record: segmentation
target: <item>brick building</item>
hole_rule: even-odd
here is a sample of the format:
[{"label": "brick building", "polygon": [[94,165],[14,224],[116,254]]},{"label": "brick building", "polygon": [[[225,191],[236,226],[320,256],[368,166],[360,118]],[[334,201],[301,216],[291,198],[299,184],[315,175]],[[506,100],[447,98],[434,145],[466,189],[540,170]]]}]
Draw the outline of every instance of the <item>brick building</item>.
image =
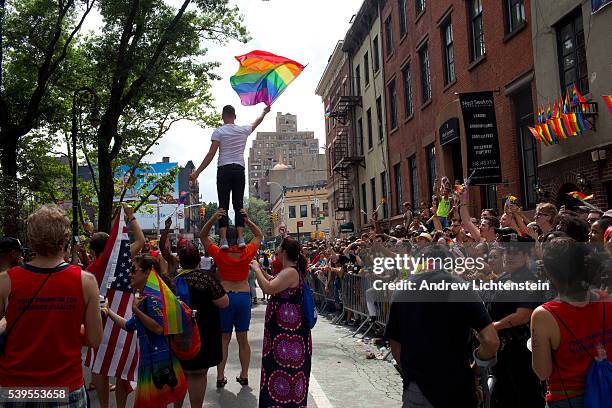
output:
[{"label": "brick building", "polygon": [[471,188],[470,193],[473,214],[485,207],[502,208],[502,197],[510,193],[519,196],[525,208],[533,208],[536,203],[537,167],[538,148],[527,128],[533,121],[535,87],[529,0],[509,0],[490,2],[479,0],[451,0],[440,2],[420,0],[380,0],[379,9],[382,26],[382,54],[385,88],[392,215],[398,214],[400,200],[414,203],[430,202],[434,178],[446,175],[452,181],[467,178],[467,159],[466,134],[457,93],[493,91],[503,179],[501,183]]},{"label": "brick building", "polygon": [[612,5],[593,13],[592,3],[575,0],[542,0],[537,3],[531,13],[533,24],[533,43],[536,78],[540,107],[557,99],[575,84],[587,102],[579,110],[589,112],[587,119],[594,125],[594,129],[585,131],[583,136],[568,138],[555,145],[543,146],[538,173],[541,193],[558,206],[568,203],[567,192],[579,190],[585,193],[594,195],[592,203],[603,209],[612,208],[612,118],[602,100],[602,95],[612,94],[612,48],[609,43],[612,24]]}]

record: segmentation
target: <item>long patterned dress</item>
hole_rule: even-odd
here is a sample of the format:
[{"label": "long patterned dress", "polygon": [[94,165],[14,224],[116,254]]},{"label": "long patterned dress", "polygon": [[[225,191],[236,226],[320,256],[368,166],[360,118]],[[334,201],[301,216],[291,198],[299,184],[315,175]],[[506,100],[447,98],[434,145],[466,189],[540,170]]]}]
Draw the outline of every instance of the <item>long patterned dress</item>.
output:
[{"label": "long patterned dress", "polygon": [[261,384],[259,403],[259,408],[284,407],[292,407],[299,408],[307,406],[309,381],[311,368],[312,342],[310,330],[305,323],[302,308],[303,277],[300,275],[300,284],[295,288],[289,288],[271,297],[267,304],[262,357]]}]

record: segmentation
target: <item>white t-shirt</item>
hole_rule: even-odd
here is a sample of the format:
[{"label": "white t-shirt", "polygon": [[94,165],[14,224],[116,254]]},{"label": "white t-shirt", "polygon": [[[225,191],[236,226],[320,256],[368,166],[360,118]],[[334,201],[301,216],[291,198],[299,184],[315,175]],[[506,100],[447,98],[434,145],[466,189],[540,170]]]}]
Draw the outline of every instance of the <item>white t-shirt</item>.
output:
[{"label": "white t-shirt", "polygon": [[218,141],[220,144],[219,149],[218,166],[222,166],[230,164],[238,164],[245,167],[244,157],[244,153],[248,136],[252,133],[252,125],[240,126],[233,124],[224,124],[213,132],[211,139],[213,141]]},{"label": "white t-shirt", "polygon": [[205,270],[210,270],[212,267],[212,258],[210,257],[202,256],[201,258],[200,265],[200,269]]}]

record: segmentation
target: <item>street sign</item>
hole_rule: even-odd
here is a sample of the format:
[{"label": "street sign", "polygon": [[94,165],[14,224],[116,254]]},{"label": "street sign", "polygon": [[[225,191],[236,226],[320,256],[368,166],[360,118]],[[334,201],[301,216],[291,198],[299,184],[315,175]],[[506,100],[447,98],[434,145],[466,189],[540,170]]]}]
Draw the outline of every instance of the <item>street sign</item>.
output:
[{"label": "street sign", "polygon": [[318,198],[314,198],[314,204],[315,208],[318,208],[320,205],[320,200]]},{"label": "street sign", "polygon": [[278,231],[279,235],[284,235],[287,231],[286,227],[282,225],[278,227]]},{"label": "street sign", "polygon": [[317,225],[321,224],[321,221],[319,220],[313,220],[312,222],[311,220],[311,225]]},{"label": "street sign", "polygon": [[184,217],[184,213],[182,211],[178,211],[177,214],[178,219],[183,219]]},{"label": "street sign", "polygon": [[297,227],[303,227],[303,221],[297,221]]}]

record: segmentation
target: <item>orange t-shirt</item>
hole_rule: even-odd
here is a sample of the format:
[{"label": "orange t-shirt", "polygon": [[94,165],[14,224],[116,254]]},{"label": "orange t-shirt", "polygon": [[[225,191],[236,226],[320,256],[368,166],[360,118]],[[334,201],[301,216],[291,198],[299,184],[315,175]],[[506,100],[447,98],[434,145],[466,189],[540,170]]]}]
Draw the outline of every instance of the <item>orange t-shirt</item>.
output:
[{"label": "orange t-shirt", "polygon": [[236,246],[232,246],[226,250],[221,250],[216,244],[210,244],[207,249],[209,255],[213,258],[221,277],[225,281],[232,281],[237,282],[246,280],[249,272],[249,265],[256,255],[259,247],[256,243],[249,243],[243,249]]}]

